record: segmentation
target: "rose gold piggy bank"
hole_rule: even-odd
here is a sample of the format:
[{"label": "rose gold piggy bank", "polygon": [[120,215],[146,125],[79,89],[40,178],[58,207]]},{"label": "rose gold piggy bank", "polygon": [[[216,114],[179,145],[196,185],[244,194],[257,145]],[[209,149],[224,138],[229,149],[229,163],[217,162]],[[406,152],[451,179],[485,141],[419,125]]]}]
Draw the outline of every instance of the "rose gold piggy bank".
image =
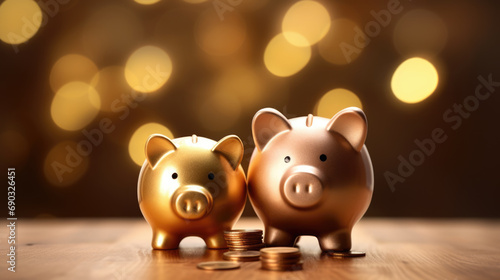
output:
[{"label": "rose gold piggy bank", "polygon": [[243,156],[243,144],[237,136],[226,136],[218,142],[194,135],[190,137],[177,138],[172,140],[162,135],[152,135],[145,144],[146,160],[141,169],[138,182],[138,195],[139,205],[143,215],[150,225],[153,231],[152,244],[153,249],[176,249],[183,238],[187,236],[199,236],[204,240],[208,248],[217,249],[227,247],[223,235],[223,230],[230,230],[242,213],[246,200],[246,181],[244,172],[240,164]]},{"label": "rose gold piggy bank", "polygon": [[364,144],[367,133],[367,123],[365,115],[360,109],[352,107],[342,110],[330,119],[310,115],[289,120],[278,111],[268,108],[258,111],[253,119],[252,127],[253,137],[256,147],[250,161],[248,176],[248,184],[250,200],[257,214],[265,226],[265,243],[269,246],[293,246],[300,235],[312,235],[317,237],[322,250],[347,251],[351,249],[351,229],[364,214],[370,203],[373,191],[373,172],[370,157]]}]

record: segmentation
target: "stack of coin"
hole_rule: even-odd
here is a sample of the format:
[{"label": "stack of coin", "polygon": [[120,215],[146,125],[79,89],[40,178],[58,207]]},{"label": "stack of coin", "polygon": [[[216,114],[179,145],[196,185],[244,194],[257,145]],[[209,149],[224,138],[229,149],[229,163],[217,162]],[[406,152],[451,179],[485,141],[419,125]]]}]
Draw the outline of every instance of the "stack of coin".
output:
[{"label": "stack of coin", "polygon": [[261,265],[262,269],[269,270],[279,271],[290,270],[301,270],[303,263],[301,260],[301,254],[298,248],[290,247],[273,247],[271,248],[265,248],[260,250],[261,254],[260,258],[261,260]]},{"label": "stack of coin", "polygon": [[230,251],[236,251],[259,250],[264,247],[262,240],[263,231],[256,229],[237,229],[224,232],[224,237],[229,248]]},{"label": "stack of coin", "polygon": [[259,251],[230,251],[223,253],[223,259],[233,261],[240,262],[259,261],[260,253]]}]

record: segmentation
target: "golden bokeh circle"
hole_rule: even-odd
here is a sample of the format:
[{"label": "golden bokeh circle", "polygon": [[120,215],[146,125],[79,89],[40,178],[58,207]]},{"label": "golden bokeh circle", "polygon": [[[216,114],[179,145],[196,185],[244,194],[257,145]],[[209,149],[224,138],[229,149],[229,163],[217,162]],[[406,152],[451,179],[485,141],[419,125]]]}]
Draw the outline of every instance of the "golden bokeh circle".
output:
[{"label": "golden bokeh circle", "polygon": [[128,84],[131,88],[139,92],[143,92],[147,93],[156,91],[164,85],[170,77],[172,72],[172,62],[168,54],[160,48],[153,46],[143,46],[132,53],[128,59],[125,68],[125,77]]},{"label": "golden bokeh circle", "polygon": [[145,160],[145,146],[148,139],[152,134],[163,134],[173,140],[174,136],[170,130],[166,127],[158,123],[151,122],[143,125],[136,129],[130,139],[128,147],[129,154],[134,163],[140,166],[142,166]]},{"label": "golden bokeh circle", "polygon": [[431,95],[437,87],[439,78],[437,70],[432,63],[425,59],[419,57],[415,57],[406,60],[398,66],[393,75],[391,82],[391,87],[394,94],[398,99],[406,103],[417,103],[422,101]]},{"label": "golden bokeh circle", "polygon": [[[306,0],[297,2],[289,8],[284,17],[282,24],[282,31],[288,41],[293,45],[302,47],[306,46],[310,46],[316,43],[324,37],[330,28],[331,21],[330,16],[326,8],[321,4],[319,2]],[[305,40],[296,37],[295,34],[300,34]]]},{"label": "golden bokeh circle", "polygon": [[[295,74],[305,67],[311,58],[311,50],[309,46],[301,47],[292,44],[286,39],[284,34],[280,33],[273,38],[266,47],[264,55],[264,62],[268,70],[273,74],[280,77],[287,77]],[[302,36],[299,34],[293,34],[296,41]],[[306,41],[303,36],[301,40],[305,42]]]},{"label": "golden bokeh circle", "polygon": [[341,110],[350,107],[357,107],[363,109],[362,103],[358,96],[353,92],[349,90],[342,88],[337,88],[329,91],[322,96],[316,105],[314,114],[321,117],[330,118],[332,117]]},{"label": "golden bokeh circle", "polygon": [[83,128],[91,122],[97,115],[100,109],[101,103],[99,95],[95,89],[91,85],[81,82],[70,82],[59,89],[53,98],[51,106],[51,115],[52,119],[56,125],[65,130],[72,131],[78,130]]},{"label": "golden bokeh circle", "polygon": [[41,26],[43,19],[42,11],[36,2],[32,0],[7,0],[0,4],[0,40],[9,44],[20,44],[25,42],[34,36],[38,31]]},{"label": "golden bokeh circle", "polygon": [[90,83],[95,76],[98,72],[98,69],[94,62],[88,58],[82,55],[78,54],[68,54],[63,56],[56,61],[52,67],[49,78],[50,85],[52,90],[56,92],[64,85],[68,83],[76,81],[80,81],[86,83]]},{"label": "golden bokeh circle", "polygon": [[136,3],[144,5],[150,5],[160,2],[160,0],[134,0]]}]

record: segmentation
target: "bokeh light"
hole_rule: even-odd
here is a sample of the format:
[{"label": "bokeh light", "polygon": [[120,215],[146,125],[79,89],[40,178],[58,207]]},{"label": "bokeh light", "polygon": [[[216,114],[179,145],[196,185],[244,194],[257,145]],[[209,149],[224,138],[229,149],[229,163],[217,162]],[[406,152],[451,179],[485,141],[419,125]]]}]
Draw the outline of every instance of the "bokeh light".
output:
[{"label": "bokeh light", "polygon": [[137,50],[128,58],[125,69],[125,77],[128,84],[134,90],[141,92],[153,92],[158,90],[164,85],[171,75],[172,71],[172,62],[168,54],[158,47],[152,46],[144,46]]},{"label": "bokeh light", "polygon": [[98,69],[94,62],[88,58],[82,55],[76,54],[69,54],[58,59],[51,69],[49,81],[50,81],[50,85],[53,91],[56,92],[64,85],[70,82],[79,81],[86,83],[90,83],[95,76],[98,71]]},{"label": "bokeh light", "polygon": [[[282,31],[286,39],[292,44],[296,46],[311,46],[323,38],[329,30],[331,22],[330,16],[326,8],[321,4],[316,1],[300,1],[292,5],[285,14],[282,24]],[[296,34],[302,35],[298,38]]]},{"label": "bokeh light", "polygon": [[195,39],[201,49],[210,55],[219,56],[230,55],[239,49],[244,43],[246,36],[246,25],[242,16],[236,11],[224,13],[224,21],[217,14],[214,9],[210,9],[202,13],[195,26]]},{"label": "bokeh light", "polygon": [[331,27],[325,37],[318,43],[319,53],[325,60],[333,64],[339,65],[343,65],[351,63],[359,57],[364,48],[359,48],[355,41],[360,34],[362,34],[361,28],[353,21],[345,18],[340,18],[332,22]]},{"label": "bokeh light", "polygon": [[132,95],[132,90],[128,86],[125,79],[124,74],[124,68],[120,66],[109,66],[102,69],[97,73],[94,76],[91,82],[91,84],[99,94],[101,101],[101,110],[108,112],[113,111],[113,106],[115,106],[117,101],[115,100],[128,100],[127,98]]},{"label": "bokeh light", "polygon": [[163,134],[173,140],[174,136],[170,130],[166,127],[158,123],[148,123],[141,126],[135,131],[130,139],[128,148],[129,154],[134,163],[140,166],[142,166],[145,160],[145,145],[148,138],[153,134]]},{"label": "bokeh light", "polygon": [[137,3],[144,5],[151,5],[159,2],[161,0],[133,0]]},{"label": "bokeh light", "polygon": [[88,152],[82,145],[72,141],[64,141],[54,146],[49,152],[45,158],[43,169],[45,177],[49,183],[57,187],[67,187],[77,182],[87,171],[89,164],[89,159]]},{"label": "bokeh light", "polygon": [[28,141],[24,135],[19,132],[15,130],[5,130],[0,133],[0,147],[2,147],[2,160],[9,163],[9,165],[18,165],[25,162],[29,154],[30,147]]},{"label": "bokeh light", "polygon": [[[280,33],[271,40],[265,49],[264,58],[264,62],[268,70],[273,74],[277,76],[284,77],[294,75],[307,65],[311,57],[311,50],[309,46],[301,47],[293,45],[288,41],[282,33]],[[295,34],[295,39],[301,38],[301,35]],[[302,37],[304,41],[306,40]]]},{"label": "bokeh light", "polygon": [[5,0],[0,6],[0,39],[4,42],[10,44],[20,44],[25,42],[34,36],[38,31],[42,23],[43,17],[41,9],[35,1],[31,0]]},{"label": "bokeh light", "polygon": [[357,95],[351,91],[343,88],[337,88],[329,91],[322,96],[315,106],[315,110],[314,114],[318,116],[329,118],[333,117],[336,113],[345,108],[354,106],[363,109],[361,101]]},{"label": "bokeh light", "polygon": [[416,103],[425,99],[434,92],[438,84],[438,72],[432,63],[422,58],[414,57],[403,62],[395,71],[391,81],[391,87],[394,94],[398,99],[406,103]]},{"label": "bokeh light", "polygon": [[91,122],[97,115],[100,109],[101,103],[99,95],[95,89],[89,84],[81,82],[70,82],[59,89],[52,100],[51,109],[51,116],[55,124],[64,130],[75,131],[83,128]]},{"label": "bokeh light", "polygon": [[440,17],[432,12],[426,10],[419,9],[410,11],[401,17],[395,26],[393,40],[395,46],[399,53],[406,56],[421,55],[425,54],[426,57],[436,55],[443,49],[447,41],[448,33],[446,25]]},{"label": "bokeh light", "polygon": [[241,114],[241,101],[232,92],[216,92],[218,93],[207,96],[197,108],[198,119],[201,125],[206,129],[212,131],[225,131],[237,123]]}]

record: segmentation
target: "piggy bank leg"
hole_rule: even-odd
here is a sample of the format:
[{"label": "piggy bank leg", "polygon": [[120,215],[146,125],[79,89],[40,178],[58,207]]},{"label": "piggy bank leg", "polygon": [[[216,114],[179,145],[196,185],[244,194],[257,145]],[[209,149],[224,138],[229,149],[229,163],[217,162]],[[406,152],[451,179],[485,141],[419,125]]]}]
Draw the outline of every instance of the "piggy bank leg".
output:
[{"label": "piggy bank leg", "polygon": [[351,248],[351,232],[346,230],[337,230],[339,231],[332,232],[318,237],[319,243],[322,251],[349,251]]},{"label": "piggy bank leg", "polygon": [[276,228],[270,227],[266,227],[265,230],[265,234],[264,241],[267,246],[294,246],[295,244],[296,236],[292,235],[285,231]]},{"label": "piggy bank leg", "polygon": [[222,231],[220,232],[215,234],[204,238],[204,240],[206,244],[209,249],[226,249],[227,247],[226,240],[225,242],[224,236]]},{"label": "piggy bank leg", "polygon": [[177,249],[182,238],[176,235],[171,234],[164,231],[158,230],[153,230],[153,234],[152,245],[153,249]]}]

